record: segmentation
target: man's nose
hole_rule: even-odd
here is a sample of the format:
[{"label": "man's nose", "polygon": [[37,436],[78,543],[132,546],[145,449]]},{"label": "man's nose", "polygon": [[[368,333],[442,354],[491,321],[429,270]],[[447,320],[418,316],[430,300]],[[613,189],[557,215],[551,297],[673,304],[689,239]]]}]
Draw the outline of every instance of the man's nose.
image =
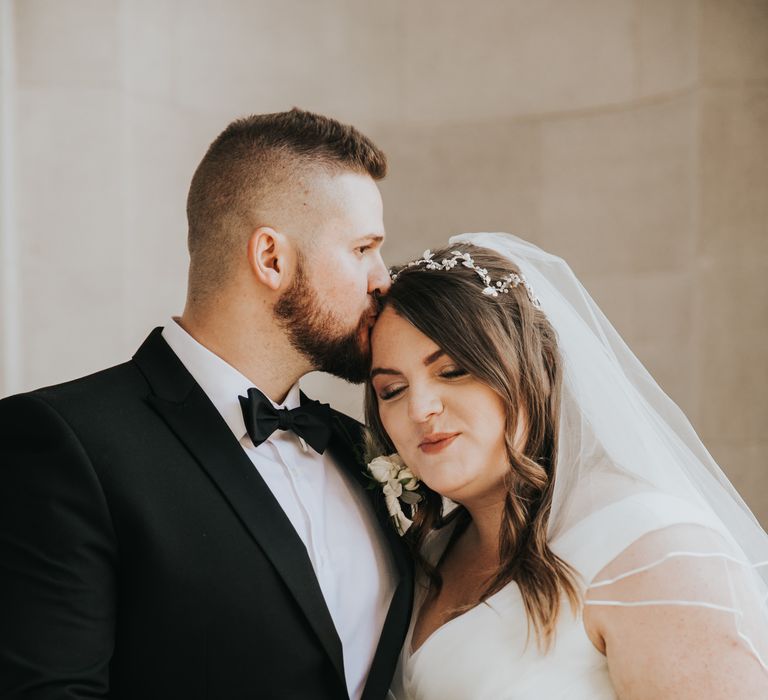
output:
[{"label": "man's nose", "polygon": [[388,269],[380,255],[377,253],[377,260],[369,275],[369,294],[376,290],[383,294],[386,293],[391,285],[391,281]]}]

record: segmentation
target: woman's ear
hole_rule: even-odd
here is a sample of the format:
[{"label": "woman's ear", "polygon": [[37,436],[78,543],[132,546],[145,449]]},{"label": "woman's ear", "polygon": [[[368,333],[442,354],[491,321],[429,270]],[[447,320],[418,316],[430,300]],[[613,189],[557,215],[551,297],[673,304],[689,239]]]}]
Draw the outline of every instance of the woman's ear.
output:
[{"label": "woman's ear", "polygon": [[293,257],[290,244],[286,236],[269,227],[263,226],[254,230],[248,241],[247,248],[248,263],[252,273],[260,283],[273,291],[279,290],[288,281],[290,266],[289,261]]}]

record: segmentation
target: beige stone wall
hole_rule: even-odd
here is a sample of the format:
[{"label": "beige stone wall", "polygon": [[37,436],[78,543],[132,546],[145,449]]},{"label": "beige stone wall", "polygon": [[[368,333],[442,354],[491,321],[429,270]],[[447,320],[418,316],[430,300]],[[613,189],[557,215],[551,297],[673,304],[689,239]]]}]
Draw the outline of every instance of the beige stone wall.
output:
[{"label": "beige stone wall", "polygon": [[[353,122],[380,142],[390,155],[391,175],[383,184],[389,259],[396,262],[442,242],[452,233],[475,230],[510,230],[566,258],[664,389],[678,402],[763,522],[768,523],[768,59],[768,0],[593,0],[541,2],[526,0],[387,0],[233,0],[193,3],[176,0],[2,0],[4,49],[13,43],[14,81],[1,83],[2,114],[12,114],[12,145],[0,140],[0,156],[12,159],[13,186],[0,185],[0,203],[13,205],[1,219],[4,296],[0,312],[3,354],[2,394],[80,375],[128,357],[150,327],[161,323],[183,305],[186,266],[184,200],[192,170],[209,142],[233,116],[300,105]],[[359,392],[314,374],[305,386],[351,412],[359,412]]]}]

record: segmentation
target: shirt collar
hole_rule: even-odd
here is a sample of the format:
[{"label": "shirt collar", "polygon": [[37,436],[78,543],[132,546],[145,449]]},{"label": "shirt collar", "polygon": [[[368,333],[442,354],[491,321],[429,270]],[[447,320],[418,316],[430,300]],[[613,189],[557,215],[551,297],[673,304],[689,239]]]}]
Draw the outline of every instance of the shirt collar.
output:
[{"label": "shirt collar", "polygon": [[[238,396],[247,396],[247,390],[255,385],[235,368],[196,340],[181,327],[175,317],[163,329],[162,336],[220,413],[239,442],[247,432]],[[300,389],[298,381],[292,386],[283,402],[279,405],[270,399],[274,407],[293,409],[300,405]]]}]

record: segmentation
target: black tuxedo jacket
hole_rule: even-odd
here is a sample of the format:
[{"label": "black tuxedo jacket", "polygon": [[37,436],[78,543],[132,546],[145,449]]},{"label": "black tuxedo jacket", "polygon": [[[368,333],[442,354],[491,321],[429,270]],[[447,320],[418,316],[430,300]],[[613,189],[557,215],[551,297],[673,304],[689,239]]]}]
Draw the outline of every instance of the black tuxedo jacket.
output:
[{"label": "black tuxedo jacket", "polygon": [[[303,543],[223,419],[156,329],[129,362],[73,382],[0,400],[0,698],[38,698],[223,699],[347,699],[341,645]],[[407,628],[412,604],[412,566],[389,521],[379,490],[369,492],[392,552],[399,579],[364,692],[364,700],[385,698]],[[359,454],[360,425],[334,411],[334,433],[329,449],[338,463],[365,484]]]}]

